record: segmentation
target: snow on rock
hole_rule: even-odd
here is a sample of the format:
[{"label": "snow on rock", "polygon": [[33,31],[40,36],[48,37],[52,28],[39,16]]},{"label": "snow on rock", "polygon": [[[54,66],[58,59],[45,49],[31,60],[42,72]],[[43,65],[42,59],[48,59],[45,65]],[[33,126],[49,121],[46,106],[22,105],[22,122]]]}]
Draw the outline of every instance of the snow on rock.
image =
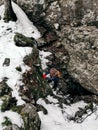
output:
[{"label": "snow on rock", "polygon": [[[32,49],[33,48],[28,47],[22,48],[24,47],[17,47],[15,44],[13,39],[16,32],[17,32],[21,33],[25,35],[26,34],[31,37],[37,38],[41,35],[40,34],[38,31],[28,19],[26,15],[22,12],[20,8],[14,4],[13,3],[14,7],[14,11],[18,12],[17,13],[18,21],[16,22],[11,22],[11,21],[7,23],[4,22],[2,18],[0,21],[0,82],[2,81],[4,77],[6,77],[8,78],[7,83],[12,89],[12,96],[17,98],[17,105],[21,105],[25,103],[21,98],[18,93],[19,87],[22,83],[23,84],[21,80],[22,76],[22,73],[26,71],[24,70],[29,70],[30,68],[23,63],[23,57],[28,54],[31,53]],[[11,111],[1,112],[0,110],[0,130],[3,130],[2,125],[1,125],[4,120],[4,118],[5,116],[9,118],[13,124],[15,124],[19,126],[19,127],[23,125],[23,122],[19,114]],[[9,58],[10,59],[10,63],[9,66],[3,65],[5,58]],[[3,18],[4,10],[4,6],[1,6],[0,9],[0,16],[2,16]],[[15,68],[19,66],[22,68],[22,72],[18,72]],[[0,101],[0,106],[2,105],[2,101]],[[34,31],[34,33],[31,32]],[[20,16],[21,14],[21,18]],[[24,27],[25,25],[25,29]]]},{"label": "snow on rock", "polygon": [[[23,61],[23,57],[31,52],[32,48],[28,47],[26,47],[24,48],[15,46],[15,44],[13,40],[15,33],[18,32],[23,34],[27,36],[36,38],[36,39],[40,37],[40,34],[36,28],[19,6],[14,3],[12,4],[13,6],[14,11],[16,14],[18,19],[17,22],[13,22],[5,23],[2,18],[0,21],[0,80],[1,82],[3,78],[6,77],[8,78],[7,84],[13,89],[13,93],[11,94],[17,98],[18,102],[17,104],[19,105],[24,103],[25,102],[21,100],[21,98],[18,93],[19,85],[19,84],[23,84],[21,82],[21,76],[24,71],[29,69],[29,67],[25,65],[24,65]],[[10,60],[10,66],[3,66],[3,61],[4,63],[5,58],[9,58]],[[0,14],[3,19],[4,11],[4,5],[0,6]],[[15,68],[18,66],[21,66],[22,70],[22,72],[18,72]]]},{"label": "snow on rock", "polygon": [[[40,33],[30,20],[29,20],[27,16],[24,12],[18,5],[13,2],[12,1],[12,6],[15,13],[17,17],[17,23],[18,23],[16,27],[18,32],[24,34],[25,36],[32,37],[36,39],[40,38],[41,36],[41,34]],[[0,6],[0,15],[3,19],[4,13],[4,5]]]},{"label": "snow on rock", "polygon": [[[19,101],[19,99],[21,103],[21,99],[18,94],[18,87],[19,87],[17,82],[20,82],[21,76],[22,73],[27,69],[28,69],[30,68],[25,65],[24,66],[23,59],[23,58],[25,55],[30,53],[32,49],[30,48],[24,48],[15,46],[13,39],[15,34],[15,31],[17,31],[17,24],[13,22],[6,23],[5,24],[3,20],[0,20],[0,64],[1,62],[0,67],[0,80],[1,82],[3,78],[6,77],[8,78],[8,81],[7,82],[9,86],[13,89],[13,97],[14,95],[18,99],[18,104],[20,104]],[[3,61],[4,63],[5,58],[10,58],[10,65],[8,66],[3,66]],[[22,72],[18,72],[15,68],[18,66],[21,66],[22,70]],[[7,30],[8,28],[8,32]],[[21,31],[22,33],[22,30]]]},{"label": "snow on rock", "polygon": [[[23,121],[21,117],[18,113],[10,111],[3,112],[2,113],[0,109],[0,130],[2,130],[3,129],[2,122],[6,121],[3,119],[6,117],[13,123],[11,124],[15,124],[20,127],[24,127],[24,125]],[[0,100],[0,106],[1,106],[3,102]]]},{"label": "snow on rock", "polygon": [[82,101],[74,104],[70,106],[66,105],[63,106],[63,109],[60,108],[58,103],[56,99],[53,99],[53,97],[49,97],[51,96],[47,97],[50,102],[53,102],[50,104],[46,104],[44,100],[40,99],[39,99],[37,103],[42,105],[47,109],[48,113],[47,115],[44,115],[42,111],[39,112],[39,115],[41,119],[41,130],[97,130],[98,124],[98,111],[95,112],[86,119],[85,120],[83,123],[76,123],[72,121],[68,120],[67,116],[73,116],[78,109],[79,111],[78,107],[84,108],[86,104]]},{"label": "snow on rock", "polygon": [[18,22],[22,25],[24,34],[29,37],[31,37],[31,36],[35,38],[36,39],[40,38],[40,33],[30,20],[28,19],[27,15],[23,12],[21,8],[18,8],[20,7],[16,4],[12,2],[13,8],[14,11],[18,19]]}]

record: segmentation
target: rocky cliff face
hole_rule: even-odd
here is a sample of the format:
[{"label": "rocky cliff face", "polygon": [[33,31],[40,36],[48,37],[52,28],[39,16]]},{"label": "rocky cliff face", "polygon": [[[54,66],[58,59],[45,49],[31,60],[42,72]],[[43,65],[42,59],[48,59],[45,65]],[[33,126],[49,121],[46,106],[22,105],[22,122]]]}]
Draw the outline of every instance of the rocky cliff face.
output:
[{"label": "rocky cliff face", "polygon": [[63,38],[63,43],[65,47],[68,51],[70,56],[70,58],[67,69],[70,74],[73,77],[84,87],[96,94],[98,94],[98,29],[96,27],[86,26],[81,26],[81,27],[74,28],[76,27],[71,28],[71,29],[66,27],[65,31],[64,40]]},{"label": "rocky cliff face", "polygon": [[[97,24],[98,19],[97,14],[98,14],[98,10],[97,3],[98,5],[98,0],[65,0],[32,0],[27,0],[29,1],[23,0],[17,0],[17,2],[25,11],[28,15],[30,19],[38,24],[45,20],[51,24],[57,29],[60,25],[60,27],[64,25],[69,24],[75,26],[77,26],[83,24]],[[38,21],[41,20],[43,20],[42,21]]]},{"label": "rocky cliff face", "polygon": [[[67,64],[66,68],[71,76],[84,87],[92,92],[96,94],[98,94],[98,86],[97,88],[98,80],[98,46],[97,48],[98,42],[98,28],[97,30],[98,24],[98,9],[97,4],[98,6],[98,0],[47,0],[27,0],[29,1],[23,0],[17,0],[16,2],[19,4],[26,13],[33,23],[38,27],[42,34],[42,38],[44,35],[44,39],[46,37],[45,33],[50,32],[54,32],[58,35],[58,39],[56,43],[61,43],[68,52],[69,58],[70,59]],[[51,39],[51,37],[47,36]]]}]

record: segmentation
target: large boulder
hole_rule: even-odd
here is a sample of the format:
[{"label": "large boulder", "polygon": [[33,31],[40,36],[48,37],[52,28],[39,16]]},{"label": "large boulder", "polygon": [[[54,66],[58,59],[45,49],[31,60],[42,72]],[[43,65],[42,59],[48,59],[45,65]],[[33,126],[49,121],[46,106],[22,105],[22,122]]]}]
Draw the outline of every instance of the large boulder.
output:
[{"label": "large boulder", "polygon": [[31,104],[25,104],[24,108],[21,110],[22,117],[24,121],[24,124],[25,130],[40,130],[41,121],[40,120],[38,113],[36,112],[36,108]]},{"label": "large boulder", "polygon": [[[98,27],[98,10],[97,3],[98,5],[98,0],[61,0],[38,0],[16,0],[16,2],[25,12],[29,18],[38,29],[40,32],[42,36],[42,38],[44,38],[45,43],[53,43],[59,39],[61,40],[63,36],[63,33],[66,27],[66,25],[68,25],[72,27],[76,27],[84,25],[94,26]],[[42,43],[42,45],[40,46],[47,45]],[[39,42],[40,44],[40,41]]]},{"label": "large boulder", "polygon": [[[40,25],[44,31],[44,32],[51,31],[55,30],[58,35],[59,35],[59,39],[65,47],[69,54],[69,64],[64,62],[66,62],[66,56],[63,56],[62,52],[58,53],[54,53],[57,58],[59,56],[64,65],[63,68],[67,67],[69,75],[70,75],[78,82],[84,87],[90,91],[96,94],[98,94],[97,86],[98,82],[97,77],[98,74],[97,55],[98,33],[98,31],[94,26],[98,27],[98,10],[97,3],[98,5],[98,0],[70,0],[46,0],[42,1],[40,0],[39,1],[35,0],[27,0],[29,1],[23,0],[17,0],[17,2],[22,8],[26,13],[32,22],[33,21],[35,25]],[[45,37],[44,33],[43,34]]]},{"label": "large boulder", "polygon": [[66,27],[65,32],[64,38],[62,42],[67,50],[69,54],[70,58],[67,68],[69,74],[79,83],[85,88],[91,92],[98,95],[98,29],[92,26],[93,27],[87,26],[84,26],[80,27],[74,28]]}]

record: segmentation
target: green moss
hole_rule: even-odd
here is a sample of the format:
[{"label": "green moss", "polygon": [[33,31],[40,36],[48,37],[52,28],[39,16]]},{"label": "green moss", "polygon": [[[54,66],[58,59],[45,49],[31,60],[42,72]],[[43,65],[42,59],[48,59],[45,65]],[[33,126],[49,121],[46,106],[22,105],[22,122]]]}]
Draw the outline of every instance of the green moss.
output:
[{"label": "green moss", "polygon": [[[31,127],[33,129],[31,130],[35,130],[39,127],[38,126],[40,126],[38,123],[37,125],[35,120],[35,123],[33,119],[29,117],[29,114],[25,114],[23,115],[24,125],[24,130],[30,130]],[[39,123],[41,123],[40,121]],[[40,129],[41,128],[39,128],[39,129]]]},{"label": "green moss", "polygon": [[18,46],[25,46],[23,47],[27,46],[31,46],[31,47],[36,43],[35,39],[32,38],[32,39],[23,35],[24,34],[16,33],[15,37],[14,38],[15,44]]},{"label": "green moss", "polygon": [[16,21],[17,19],[16,15],[15,14],[12,9],[12,7],[10,10],[6,10],[4,14],[4,21],[7,22],[12,21]]},{"label": "green moss", "polygon": [[8,100],[6,96],[4,100],[3,98],[3,104],[1,106],[1,111],[3,112],[9,108],[7,108],[8,104]]},{"label": "green moss", "polygon": [[21,108],[22,110],[23,106],[13,106],[11,109],[11,110],[20,114],[21,114]]},{"label": "green moss", "polygon": [[7,94],[10,94],[12,90],[7,84],[6,82],[2,81],[1,83],[0,81],[1,86],[0,84],[0,91],[1,89],[0,94],[1,97]]},{"label": "green moss", "polygon": [[19,33],[16,33],[17,38],[22,39],[22,41],[25,41],[27,43],[31,43],[33,41],[31,39],[26,37],[23,35]]},{"label": "green moss", "polygon": [[4,117],[4,122],[2,122],[2,126],[7,126],[12,125],[12,124],[11,120],[7,117]]},{"label": "green moss", "polygon": [[3,112],[7,110],[10,110],[12,107],[16,106],[16,102],[17,102],[16,98],[7,96],[5,96],[3,100],[3,104],[1,106],[1,111]]}]

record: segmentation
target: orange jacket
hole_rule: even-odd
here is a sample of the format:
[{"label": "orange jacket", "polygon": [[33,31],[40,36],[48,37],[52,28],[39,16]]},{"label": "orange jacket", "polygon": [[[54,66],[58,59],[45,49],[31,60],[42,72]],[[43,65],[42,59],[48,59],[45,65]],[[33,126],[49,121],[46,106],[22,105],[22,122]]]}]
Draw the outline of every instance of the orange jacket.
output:
[{"label": "orange jacket", "polygon": [[55,76],[60,77],[61,75],[61,74],[57,69],[53,68],[51,68],[50,71],[50,76],[53,77]]}]

